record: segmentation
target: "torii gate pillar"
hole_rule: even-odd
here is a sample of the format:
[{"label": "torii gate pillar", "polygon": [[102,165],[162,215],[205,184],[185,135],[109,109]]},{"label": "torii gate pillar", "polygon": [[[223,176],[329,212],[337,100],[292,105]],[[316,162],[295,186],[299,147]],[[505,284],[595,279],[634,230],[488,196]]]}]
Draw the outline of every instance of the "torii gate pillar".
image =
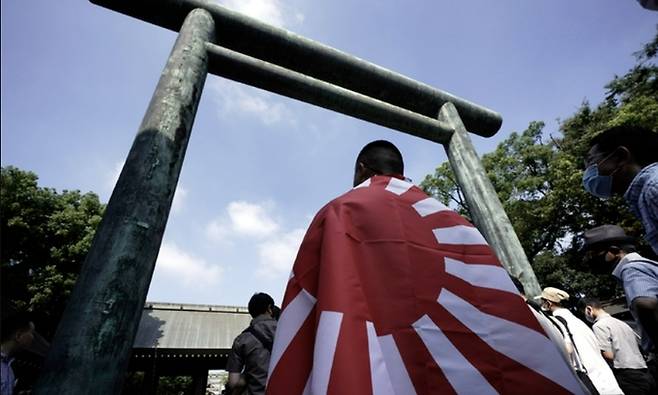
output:
[{"label": "torii gate pillar", "polygon": [[160,79],[94,238],[93,242],[48,353],[42,375],[35,388],[35,394],[119,394],[132,350],[133,342],[146,298],[198,105],[207,74],[207,61],[206,42],[214,41],[214,21],[207,11],[197,8],[187,16]]}]

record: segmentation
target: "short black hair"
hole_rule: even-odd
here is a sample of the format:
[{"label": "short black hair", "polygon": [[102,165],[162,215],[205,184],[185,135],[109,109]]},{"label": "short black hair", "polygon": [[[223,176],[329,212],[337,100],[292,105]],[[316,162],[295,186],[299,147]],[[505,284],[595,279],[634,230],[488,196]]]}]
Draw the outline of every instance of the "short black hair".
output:
[{"label": "short black hair", "polygon": [[367,167],[382,174],[404,174],[404,165],[402,155],[396,146],[388,141],[382,140],[376,140],[364,146],[358,155],[356,161],[362,163]]},{"label": "short black hair", "polygon": [[26,330],[30,328],[30,324],[34,321],[33,320],[30,314],[26,312],[17,312],[2,318],[1,326],[1,341],[4,342],[10,340],[17,332]]},{"label": "short black hair", "polygon": [[248,304],[248,310],[251,316],[254,318],[262,314],[266,313],[268,308],[274,306],[274,302],[273,298],[269,295],[265,293],[255,293],[251,298]]},{"label": "short black hair", "polygon": [[638,126],[626,124],[609,128],[592,138],[589,144],[590,148],[596,145],[602,153],[609,154],[619,147],[622,146],[628,149],[637,163],[643,167],[658,161],[658,132],[654,131]]},{"label": "short black hair", "polygon": [[276,320],[278,321],[280,317],[281,313],[281,308],[275,305],[274,305],[272,309],[272,317]]},{"label": "short black hair", "polygon": [[581,298],[578,302],[577,307],[578,305],[578,310],[584,310],[588,306],[599,309],[603,307],[599,299],[594,297],[584,297],[586,298]]}]

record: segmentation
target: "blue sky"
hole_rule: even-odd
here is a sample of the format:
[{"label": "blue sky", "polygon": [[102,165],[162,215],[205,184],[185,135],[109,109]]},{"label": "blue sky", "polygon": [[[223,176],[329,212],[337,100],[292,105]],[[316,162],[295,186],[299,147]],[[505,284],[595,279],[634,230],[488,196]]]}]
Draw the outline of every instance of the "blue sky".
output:
[{"label": "blue sky", "polygon": [[[322,205],[350,188],[355,154],[369,141],[382,138],[396,143],[405,157],[407,173],[416,183],[446,159],[442,146],[217,77],[208,76],[148,299],[163,302],[245,305],[253,291],[269,292],[280,302],[297,247],[311,218]],[[631,54],[654,36],[658,13],[642,9],[635,0],[477,1],[381,1],[227,0],[217,2],[499,111],[504,119],[502,130],[492,138],[472,137],[480,154],[486,153],[513,131],[522,131],[533,120],[545,120],[548,132],[558,132],[557,119],[569,117],[585,99],[597,104],[604,96],[603,85],[616,74],[622,74],[635,62]],[[175,38],[174,33],[82,1],[2,1],[1,163],[37,172],[42,186],[96,192],[106,203]]]}]

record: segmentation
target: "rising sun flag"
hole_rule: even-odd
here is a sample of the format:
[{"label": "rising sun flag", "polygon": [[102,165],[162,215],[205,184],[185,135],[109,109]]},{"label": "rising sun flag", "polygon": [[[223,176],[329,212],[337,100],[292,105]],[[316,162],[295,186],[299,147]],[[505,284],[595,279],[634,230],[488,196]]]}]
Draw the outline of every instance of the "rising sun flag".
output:
[{"label": "rising sun flag", "polygon": [[432,394],[550,394],[583,393],[574,374],[520,297],[509,276],[477,229],[462,217],[408,182],[391,176],[375,176],[328,204],[316,215],[301,245],[286,291],[270,362],[267,391],[269,395],[336,394],[383,395]]}]

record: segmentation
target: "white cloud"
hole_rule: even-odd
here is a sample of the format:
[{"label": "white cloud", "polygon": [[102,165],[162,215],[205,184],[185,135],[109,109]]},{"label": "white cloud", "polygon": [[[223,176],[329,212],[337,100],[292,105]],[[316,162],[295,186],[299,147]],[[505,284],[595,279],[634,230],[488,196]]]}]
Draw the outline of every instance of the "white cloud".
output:
[{"label": "white cloud", "polygon": [[268,237],[279,231],[280,227],[278,223],[274,220],[268,212],[273,208],[272,202],[256,203],[251,203],[244,201],[233,201],[227,206],[225,215],[215,219],[207,225],[205,231],[208,238],[214,241],[226,241],[227,237],[234,234],[250,237],[255,237],[260,239]]},{"label": "white cloud", "polygon": [[299,228],[286,233],[276,235],[259,245],[259,263],[258,274],[270,278],[289,274],[291,270],[298,251],[306,230]]},{"label": "white cloud", "polygon": [[243,201],[235,201],[228,204],[224,215],[206,224],[206,235],[211,241],[233,244],[234,242],[247,247],[249,251],[253,251],[253,261],[257,266],[255,271],[258,276],[268,279],[286,277],[290,272],[300,245],[306,231],[305,227],[286,230],[272,213],[276,210],[273,202],[255,203]]},{"label": "white cloud", "polygon": [[212,221],[206,225],[205,231],[206,237],[210,240],[214,242],[228,242],[228,238],[230,234],[230,229],[227,223],[223,219],[219,218]]},{"label": "white cloud", "polygon": [[219,114],[221,118],[234,118],[237,116],[241,116],[245,118],[254,118],[266,125],[272,125],[280,122],[295,123],[295,119],[291,111],[278,96],[272,93],[224,79],[214,79],[211,83],[211,89],[218,104],[219,110]]},{"label": "white cloud", "polygon": [[285,10],[284,6],[280,0],[222,0],[221,3],[228,8],[270,24],[281,27],[285,27],[289,21],[293,20],[297,23],[302,23],[304,19],[303,13],[296,11]]},{"label": "white cloud", "polygon": [[249,236],[267,236],[279,230],[279,226],[270,216],[267,211],[272,205],[271,203],[255,204],[242,201],[236,201],[230,203],[227,209],[232,226],[235,231],[241,234]]},{"label": "white cloud", "polygon": [[185,287],[206,287],[216,285],[221,279],[223,268],[219,265],[207,263],[204,259],[194,256],[180,249],[176,244],[164,242],[161,246],[157,261],[153,279],[153,283],[159,283],[174,280],[178,283],[182,283]]}]

